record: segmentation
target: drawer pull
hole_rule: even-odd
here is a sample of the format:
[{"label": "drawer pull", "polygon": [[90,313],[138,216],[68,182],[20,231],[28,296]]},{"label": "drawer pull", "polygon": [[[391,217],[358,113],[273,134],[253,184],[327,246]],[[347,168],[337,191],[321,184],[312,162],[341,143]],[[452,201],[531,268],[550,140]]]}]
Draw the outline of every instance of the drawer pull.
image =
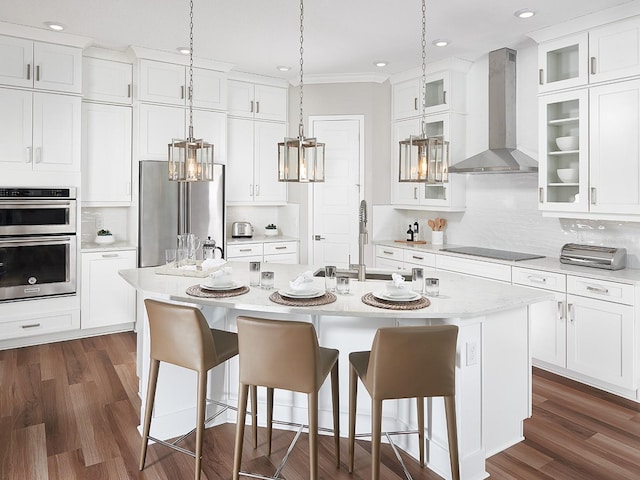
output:
[{"label": "drawer pull", "polygon": [[416,255],[412,256],[413,259],[420,260],[424,260],[424,257],[414,256]]},{"label": "drawer pull", "polygon": [[288,248],[285,246],[278,246],[274,248],[277,250],[284,250]]},{"label": "drawer pull", "polygon": [[41,324],[40,323],[37,323],[33,324],[21,325],[21,328],[24,329],[36,328],[41,326]]},{"label": "drawer pull", "polygon": [[602,294],[609,294],[609,293],[608,289],[604,287],[592,286],[587,286],[586,289],[587,291]]},{"label": "drawer pull", "polygon": [[387,255],[394,255],[394,252],[385,250],[382,252]]},{"label": "drawer pull", "polygon": [[102,258],[115,258],[119,257],[119,254],[117,253],[112,253],[110,254],[102,254]]},{"label": "drawer pull", "polygon": [[253,250],[249,248],[244,248],[246,249],[239,249],[240,252],[250,252]]},{"label": "drawer pull", "polygon": [[531,282],[536,283],[546,284],[546,278],[544,277],[529,275],[528,278]]}]

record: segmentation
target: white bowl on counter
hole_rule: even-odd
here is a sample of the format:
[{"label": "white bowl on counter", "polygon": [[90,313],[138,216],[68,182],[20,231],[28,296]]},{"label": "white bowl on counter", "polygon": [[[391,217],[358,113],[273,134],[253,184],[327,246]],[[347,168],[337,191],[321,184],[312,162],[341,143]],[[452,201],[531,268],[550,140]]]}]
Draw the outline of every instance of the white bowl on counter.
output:
[{"label": "white bowl on counter", "polygon": [[105,235],[101,236],[96,236],[94,240],[95,244],[111,244],[115,242],[115,237],[112,235]]},{"label": "white bowl on counter", "polygon": [[579,137],[575,136],[564,136],[556,138],[556,143],[558,147],[561,151],[566,151],[577,150],[579,146]]},{"label": "white bowl on counter", "polygon": [[560,169],[557,169],[557,175],[561,182],[566,183],[574,183],[578,182],[579,176],[578,169],[570,168],[564,168]]}]

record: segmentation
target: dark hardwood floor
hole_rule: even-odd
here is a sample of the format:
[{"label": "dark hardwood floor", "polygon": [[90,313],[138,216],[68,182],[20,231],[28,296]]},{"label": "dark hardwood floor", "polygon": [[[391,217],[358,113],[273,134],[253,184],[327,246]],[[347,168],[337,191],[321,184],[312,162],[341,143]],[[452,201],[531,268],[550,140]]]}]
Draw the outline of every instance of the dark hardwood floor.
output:
[{"label": "dark hardwood floor", "polygon": [[[188,479],[193,477],[194,459],[159,445],[150,446],[145,471],[138,472],[139,435],[137,429],[140,403],[135,372],[135,333],[124,333],[38,346],[0,351],[0,480],[37,480]],[[640,406],[536,369],[534,373],[534,416],[525,423],[525,441],[489,459],[487,468],[493,479],[573,479],[577,480],[640,479]],[[202,477],[209,480],[230,479],[233,453],[234,425],[224,425],[206,430]],[[370,477],[368,442],[358,442],[356,456],[356,472],[351,476],[346,469],[347,444],[344,438],[341,447],[342,462],[339,470],[334,467],[333,447],[330,437],[320,437],[320,479],[363,480]],[[261,429],[259,449],[255,450],[246,444],[242,469],[271,474],[286,450],[293,432],[275,431],[272,457],[265,456],[264,433]],[[286,480],[308,479],[307,444],[303,434],[282,475]],[[381,480],[393,480],[405,478],[389,446],[384,445],[382,455]],[[406,457],[410,472],[416,480],[439,479],[437,475]]]}]

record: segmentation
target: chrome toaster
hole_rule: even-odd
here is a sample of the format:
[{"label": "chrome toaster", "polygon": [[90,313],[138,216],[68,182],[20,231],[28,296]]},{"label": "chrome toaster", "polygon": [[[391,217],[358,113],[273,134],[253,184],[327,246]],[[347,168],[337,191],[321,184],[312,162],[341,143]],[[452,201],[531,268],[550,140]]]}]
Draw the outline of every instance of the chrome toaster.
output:
[{"label": "chrome toaster", "polygon": [[232,227],[232,238],[251,238],[253,235],[253,228],[250,222],[233,222]]},{"label": "chrome toaster", "polygon": [[614,270],[622,269],[626,267],[627,253],[625,248],[608,247],[568,243],[561,248],[560,262],[567,264],[605,269]]}]

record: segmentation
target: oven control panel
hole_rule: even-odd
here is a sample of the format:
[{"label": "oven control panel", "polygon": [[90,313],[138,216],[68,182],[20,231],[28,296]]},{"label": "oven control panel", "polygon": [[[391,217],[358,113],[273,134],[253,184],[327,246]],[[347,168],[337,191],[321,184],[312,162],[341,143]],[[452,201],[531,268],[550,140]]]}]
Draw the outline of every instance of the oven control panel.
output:
[{"label": "oven control panel", "polygon": [[0,188],[0,198],[63,198],[68,199],[76,197],[76,193],[75,188],[8,188]]}]

